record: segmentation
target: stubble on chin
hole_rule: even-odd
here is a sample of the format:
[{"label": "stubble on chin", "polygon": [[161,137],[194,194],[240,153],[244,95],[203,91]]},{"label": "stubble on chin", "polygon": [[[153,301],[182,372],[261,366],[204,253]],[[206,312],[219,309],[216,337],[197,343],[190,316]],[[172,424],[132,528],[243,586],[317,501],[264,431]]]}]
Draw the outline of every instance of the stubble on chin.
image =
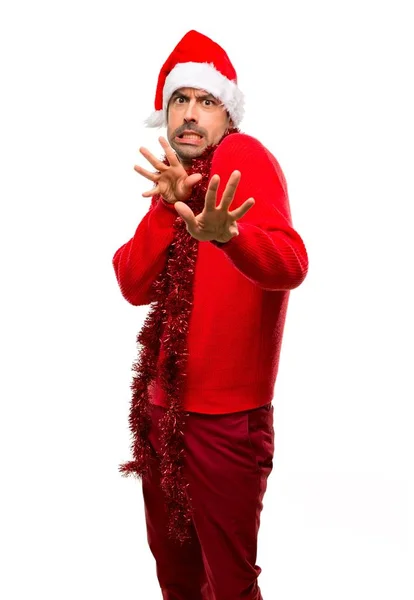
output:
[{"label": "stubble on chin", "polygon": [[207,145],[203,144],[202,147],[186,148],[181,148],[176,144],[172,141],[170,141],[170,145],[174,150],[179,158],[181,162],[188,163],[194,159],[200,156],[204,151]]}]

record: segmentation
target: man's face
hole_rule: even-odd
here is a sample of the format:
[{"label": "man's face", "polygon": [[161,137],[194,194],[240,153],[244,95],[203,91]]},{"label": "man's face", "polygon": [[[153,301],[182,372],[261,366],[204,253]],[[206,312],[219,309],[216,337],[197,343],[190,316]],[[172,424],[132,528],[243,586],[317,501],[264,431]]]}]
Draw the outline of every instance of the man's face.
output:
[{"label": "man's face", "polygon": [[168,116],[167,135],[169,143],[176,152],[184,166],[189,166],[194,158],[200,156],[206,147],[218,143],[226,131],[232,124],[226,110],[216,98],[204,90],[192,88],[180,88],[171,97],[168,107]]}]

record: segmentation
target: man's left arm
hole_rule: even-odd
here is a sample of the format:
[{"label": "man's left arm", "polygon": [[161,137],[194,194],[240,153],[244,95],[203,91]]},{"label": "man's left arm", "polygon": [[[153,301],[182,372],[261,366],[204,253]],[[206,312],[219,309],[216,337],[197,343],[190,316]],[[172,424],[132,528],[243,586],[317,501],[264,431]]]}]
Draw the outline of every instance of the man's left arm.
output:
[{"label": "man's left arm", "polygon": [[[217,173],[222,182],[226,182],[235,169],[241,171],[241,179],[229,210],[234,210],[250,197],[254,197],[255,203],[237,222],[239,234],[224,243],[214,241],[210,242],[220,249],[240,272],[255,284],[267,290],[289,290],[298,287],[305,279],[308,269],[308,255],[303,241],[292,225],[287,188],[283,174],[276,160],[258,140],[243,134],[233,134],[224,139],[216,151],[212,163],[211,176]],[[219,189],[217,204],[220,200],[223,189]]]}]

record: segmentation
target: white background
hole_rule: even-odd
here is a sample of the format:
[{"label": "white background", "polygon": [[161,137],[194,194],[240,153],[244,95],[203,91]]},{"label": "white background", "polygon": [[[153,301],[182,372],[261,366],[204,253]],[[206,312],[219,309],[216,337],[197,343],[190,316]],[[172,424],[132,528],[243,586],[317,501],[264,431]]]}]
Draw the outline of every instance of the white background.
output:
[{"label": "white background", "polygon": [[2,356],[0,433],[1,453],[1,597],[7,600],[160,599],[154,560],[147,545],[140,481],[120,477],[117,464],[130,458],[128,421],[131,365],[136,356],[135,337],[149,308],[129,305],[120,294],[111,263],[114,252],[131,237],[150,204],[141,195],[149,183],[132,170],[136,161],[145,166],[137,148],[143,144],[159,155],[158,130],[146,130],[142,122],[152,110],[159,68],[182,36],[194,27],[225,47],[238,72],[240,86],[246,95],[246,116],[240,129],[260,139],[276,156],[286,176],[294,225],[307,245],[310,263],[307,280],[291,294],[275,396],[275,460],[264,501],[257,562],[263,571],[259,579],[264,599],[405,600],[413,599],[413,466],[412,303],[413,107],[412,22],[408,14],[409,2],[327,1],[240,2],[28,1],[3,2],[0,15],[1,85],[1,334]]}]

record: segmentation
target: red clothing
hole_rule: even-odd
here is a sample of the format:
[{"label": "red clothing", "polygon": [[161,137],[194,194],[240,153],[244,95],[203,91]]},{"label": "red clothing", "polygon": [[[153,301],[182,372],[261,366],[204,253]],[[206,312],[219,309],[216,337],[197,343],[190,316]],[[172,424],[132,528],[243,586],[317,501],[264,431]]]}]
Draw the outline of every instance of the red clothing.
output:
[{"label": "red clothing", "polygon": [[[229,413],[260,407],[272,401],[278,368],[284,326],[290,290],[300,286],[308,271],[308,257],[303,241],[292,225],[286,180],[276,159],[259,141],[248,135],[237,133],[224,138],[214,153],[210,176],[220,175],[220,185],[217,203],[232,172],[238,169],[242,174],[230,211],[252,196],[256,204],[237,222],[239,234],[226,243],[199,242],[194,281],[194,297],[187,341],[188,357],[183,404],[185,411],[213,414]],[[122,295],[132,305],[144,305],[152,302],[151,285],[164,267],[168,248],[173,240],[173,224],[178,215],[173,205],[153,199],[149,211],[140,222],[132,239],[118,249],[113,258],[113,264]],[[160,384],[156,379],[151,389],[151,401],[157,405],[167,406]],[[160,362],[164,354],[161,342]]]},{"label": "red clothing", "polygon": [[150,475],[143,479],[142,488],[149,545],[157,564],[157,575],[165,600],[263,600],[258,582],[262,569],[256,562],[261,514],[269,477],[273,469],[274,447],[274,407],[267,405],[255,410],[226,415],[205,415],[193,414],[187,417],[184,428],[184,454],[182,470],[193,508],[189,542],[181,547],[167,538],[168,521],[160,477],[159,464],[163,451],[160,423],[166,409],[154,405],[151,415],[150,442],[155,451],[151,459]]}]

